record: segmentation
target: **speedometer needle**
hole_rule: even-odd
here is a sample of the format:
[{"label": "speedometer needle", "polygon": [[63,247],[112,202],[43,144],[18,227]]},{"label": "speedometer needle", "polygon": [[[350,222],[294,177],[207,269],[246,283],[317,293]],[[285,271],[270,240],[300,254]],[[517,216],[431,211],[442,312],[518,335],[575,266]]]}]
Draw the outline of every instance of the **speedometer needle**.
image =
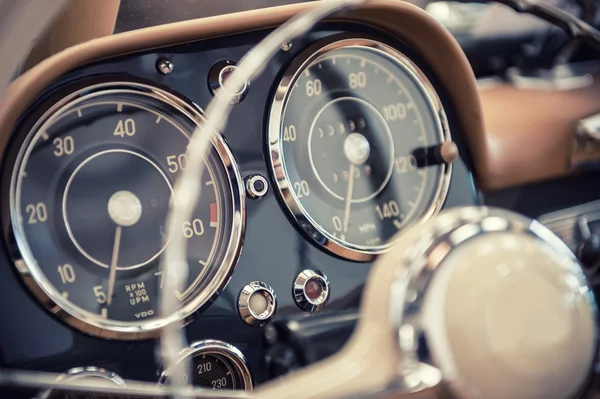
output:
[{"label": "speedometer needle", "polygon": [[111,304],[114,291],[115,280],[116,276],[116,270],[118,261],[122,227],[119,225],[117,225],[115,233],[114,243],[113,247],[112,256],[110,267],[107,293],[107,297],[106,301],[107,305]]},{"label": "speedometer needle", "polygon": [[107,306],[111,304],[114,290],[121,237],[122,227],[133,226],[138,222],[142,214],[142,207],[139,198],[133,193],[126,190],[115,192],[110,198],[108,204],[108,214],[117,227],[116,228],[110,267],[106,301]]},{"label": "speedometer needle", "polygon": [[349,180],[347,189],[345,206],[343,224],[343,229],[344,233],[347,233],[348,225],[349,221],[352,198],[354,178],[355,163],[350,163],[350,167],[349,169],[348,176]]}]

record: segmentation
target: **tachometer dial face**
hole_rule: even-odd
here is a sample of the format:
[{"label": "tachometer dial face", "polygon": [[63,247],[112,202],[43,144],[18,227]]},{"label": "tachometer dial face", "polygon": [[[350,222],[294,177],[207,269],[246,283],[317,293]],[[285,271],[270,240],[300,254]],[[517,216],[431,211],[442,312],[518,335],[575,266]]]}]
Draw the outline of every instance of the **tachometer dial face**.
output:
[{"label": "tachometer dial face", "polygon": [[450,140],[445,117],[440,101],[425,75],[405,56],[389,46],[368,39],[344,39],[309,49],[292,64],[277,89],[270,116],[269,133],[269,146],[272,168],[282,199],[302,229],[324,248],[340,256],[356,260],[368,260],[389,248],[391,238],[408,224],[436,213],[443,203],[448,187],[451,166],[439,161],[435,155],[443,143]]},{"label": "tachometer dial face", "polygon": [[228,149],[220,137],[214,139],[212,152],[207,156],[200,200],[191,218],[172,234],[182,234],[188,241],[189,275],[185,291],[169,293],[180,299],[181,307],[177,313],[163,318],[158,315],[158,302],[164,281],[159,260],[170,240],[165,224],[169,208],[178,204],[172,189],[177,176],[187,165],[186,148],[200,115],[192,108],[168,93],[129,83],[96,86],[71,95],[49,111],[36,125],[26,139],[17,160],[11,186],[12,227],[19,252],[15,257],[17,266],[35,294],[57,314],[84,331],[96,335],[127,339],[148,337],[165,324],[185,318],[209,300],[228,280],[240,249],[242,235],[243,201],[240,178]]}]

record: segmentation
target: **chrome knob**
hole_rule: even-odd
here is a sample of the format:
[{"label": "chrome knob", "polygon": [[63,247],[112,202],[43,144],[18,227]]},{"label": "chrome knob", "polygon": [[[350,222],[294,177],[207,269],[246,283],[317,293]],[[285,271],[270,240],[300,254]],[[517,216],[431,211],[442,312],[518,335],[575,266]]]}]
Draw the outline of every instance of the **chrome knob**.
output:
[{"label": "chrome knob", "polygon": [[253,281],[243,287],[238,297],[238,312],[243,321],[252,326],[257,327],[262,327],[274,316],[277,306],[275,293],[271,286],[261,281]]},{"label": "chrome knob", "polygon": [[320,311],[326,306],[330,293],[330,287],[328,278],[321,271],[317,270],[307,269],[298,274],[294,282],[292,289],[292,293],[297,306],[304,311],[313,312]]},{"label": "chrome knob", "polygon": [[[397,283],[404,289],[394,290],[396,302],[403,295],[403,316],[398,320],[399,342],[405,358],[437,368],[452,397],[463,398],[527,398],[562,399],[571,397],[581,390],[590,374],[596,351],[597,330],[594,298],[576,258],[563,242],[540,223],[507,211],[487,208],[461,208],[444,213],[404,236],[399,245],[384,257],[400,257],[406,266]],[[425,341],[429,355],[426,359],[419,347]]]},{"label": "chrome knob", "polygon": [[[214,65],[209,72],[208,80],[210,89],[214,96],[221,90],[226,89],[225,81],[230,77],[237,68],[236,63],[232,61],[227,60],[218,62]],[[243,86],[239,91],[235,93],[231,103],[233,105],[240,103],[247,95],[250,84],[249,82],[245,82]]]}]

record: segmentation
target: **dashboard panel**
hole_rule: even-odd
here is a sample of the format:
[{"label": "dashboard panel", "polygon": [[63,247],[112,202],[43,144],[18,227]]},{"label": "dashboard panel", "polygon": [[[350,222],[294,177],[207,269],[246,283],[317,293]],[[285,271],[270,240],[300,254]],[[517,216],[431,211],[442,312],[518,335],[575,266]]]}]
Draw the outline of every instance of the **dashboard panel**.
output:
[{"label": "dashboard panel", "polygon": [[[480,182],[480,187],[489,192],[567,176],[572,172],[594,159],[595,153],[577,148],[573,135],[574,127],[582,119],[599,112],[600,87],[598,75],[594,75],[591,86],[566,91],[516,87],[511,85],[498,85],[481,90],[481,99],[485,116],[486,136],[495,149],[487,167],[489,177]],[[527,106],[532,103],[538,104],[536,110],[532,110]],[[526,156],[520,149],[528,148]],[[513,117],[507,118],[507,113]]]},{"label": "dashboard panel", "polygon": [[[149,88],[193,116],[182,122],[176,110],[150,113],[155,125],[171,120],[173,126],[187,126],[187,133],[202,117],[195,114],[207,106],[224,77],[213,70],[218,65],[221,73],[234,65],[277,24],[307,6],[292,6],[266,12],[241,14],[148,29],[77,46],[39,65],[16,82],[0,114],[2,133],[2,223],[4,246],[0,260],[0,318],[11,321],[0,326],[0,364],[4,367],[63,373],[78,367],[99,367],[126,379],[158,382],[163,366],[155,358],[155,342],[139,331],[129,336],[110,334],[103,308],[110,296],[106,289],[114,265],[115,231],[130,228],[130,216],[149,195],[113,187],[114,181],[82,182],[76,202],[84,206],[102,197],[101,205],[108,202],[108,215],[94,225],[98,238],[81,246],[88,255],[87,260],[106,269],[101,285],[91,280],[78,307],[92,305],[96,321],[81,325],[83,317],[65,317],[67,324],[59,320],[61,313],[72,316],[78,309],[67,309],[80,292],[39,292],[40,270],[14,260],[14,253],[22,253],[30,231],[13,228],[33,217],[39,227],[55,207],[38,206],[39,200],[24,200],[21,205],[27,213],[19,215],[10,204],[21,203],[17,191],[11,200],[11,186],[40,172],[35,189],[48,182],[47,192],[62,186],[58,196],[67,202],[70,182],[76,187],[77,175],[103,156],[132,157],[143,165],[164,163],[155,169],[160,175],[184,166],[177,134],[166,140],[157,136],[170,130],[164,127],[153,132],[147,110],[156,110],[158,105],[130,98],[123,88]],[[219,371],[210,383],[240,387],[263,383],[270,377],[263,360],[264,321],[309,314],[307,310],[332,311],[356,309],[374,257],[382,248],[377,247],[368,257],[354,257],[342,250],[335,251],[293,215],[272,159],[269,116],[285,73],[312,48],[345,40],[373,44],[396,55],[394,59],[381,58],[368,76],[384,63],[397,66],[401,57],[405,83],[418,76],[411,96],[420,98],[432,120],[413,118],[435,132],[427,141],[437,145],[451,140],[460,156],[450,159],[424,156],[424,162],[408,151],[404,168],[391,158],[388,163],[399,172],[413,165],[417,190],[430,192],[424,205],[412,204],[417,216],[406,218],[409,223],[448,207],[477,204],[472,150],[481,140],[481,121],[473,77],[453,39],[425,14],[410,5],[376,1],[358,13],[332,19],[315,27],[307,36],[287,44],[238,98],[226,130],[214,145],[219,156],[209,166],[210,171],[229,170],[225,178],[207,180],[219,186],[215,196],[234,192],[228,201],[211,200],[207,204],[230,204],[231,215],[215,210],[219,224],[238,215],[243,225],[194,246],[213,248],[216,241],[235,249],[222,255],[232,264],[202,301],[191,301],[179,318],[187,319],[186,334],[194,349],[206,349],[212,360],[199,366]],[[361,118],[374,106],[366,105],[344,120],[344,129],[354,132],[356,140],[326,144],[344,150],[339,157],[350,160],[346,191],[359,165],[363,167],[368,157],[364,148],[380,139],[370,129],[360,130]],[[32,239],[32,247],[37,244],[37,262],[48,261],[48,270],[55,269],[55,285],[71,283],[81,271],[51,257],[51,240]],[[142,224],[140,214],[132,224],[154,233],[154,241],[144,240],[141,251],[150,250],[144,261],[160,252],[160,223]],[[397,220],[396,230],[405,227],[399,218],[404,206],[392,198],[369,218]],[[73,143],[66,138],[77,134],[95,142],[93,153],[82,154],[78,163],[62,163],[64,156],[77,156]],[[354,206],[342,187],[339,213],[329,229],[347,230],[349,204]],[[431,165],[431,180],[441,182],[423,190],[416,169]],[[403,125],[397,129],[408,132],[396,146],[414,147],[420,136]],[[116,157],[96,166],[91,181],[120,163]],[[158,296],[157,281],[153,275],[138,298]],[[55,172],[67,168],[78,170],[64,183],[55,183]],[[383,124],[398,120],[405,111],[397,107],[387,111]],[[302,292],[313,306],[300,306],[294,289],[300,280]],[[323,89],[312,80],[301,82],[307,96]],[[168,188],[160,190],[162,208],[154,217],[163,217],[169,198]],[[205,237],[199,224],[192,221],[183,232]],[[349,84],[359,90],[365,81],[358,71]],[[259,311],[244,317],[256,292]],[[141,132],[162,142],[136,142]],[[262,188],[240,184],[261,176]],[[356,243],[339,237],[338,247],[357,247]],[[321,221],[314,223],[331,242],[332,236]],[[111,208],[111,193],[127,192],[113,201],[124,205]],[[100,130],[89,127],[106,118],[111,122]],[[42,123],[58,118],[56,133]],[[95,119],[83,129],[79,119],[92,115]],[[324,126],[338,126],[340,119],[334,114]],[[111,139],[98,142],[97,131],[106,131]],[[157,155],[153,152],[169,145],[179,147]],[[157,184],[172,184],[174,177],[159,178]],[[25,170],[28,155],[38,168]],[[138,252],[132,251],[131,265],[139,265]],[[382,122],[367,115],[364,126]],[[125,253],[139,245],[130,237]],[[294,190],[296,202],[304,187],[300,183]],[[134,298],[138,297],[141,281],[135,280]],[[18,274],[30,279],[30,292]],[[74,108],[64,101],[79,96]],[[122,140],[129,140],[127,149],[116,147]],[[242,373],[231,379],[227,378],[234,368]],[[149,160],[138,156],[143,145]],[[337,173],[343,182],[345,163]],[[363,242],[354,253],[366,253]],[[117,325],[132,321],[129,313]],[[135,181],[136,175],[124,176],[117,178]],[[91,254],[101,242],[100,256]],[[237,198],[236,186],[247,198]],[[59,235],[54,227],[45,236]],[[367,59],[357,57],[359,69]],[[347,92],[332,100],[351,97]],[[44,133],[53,139],[45,145]],[[101,98],[98,111],[90,112]],[[72,240],[78,233],[64,233]],[[212,213],[197,220],[213,219]],[[278,131],[285,140],[285,127]],[[410,31],[417,26],[422,35]],[[110,194],[100,188],[111,186]],[[419,85],[426,81],[428,92]]]}]

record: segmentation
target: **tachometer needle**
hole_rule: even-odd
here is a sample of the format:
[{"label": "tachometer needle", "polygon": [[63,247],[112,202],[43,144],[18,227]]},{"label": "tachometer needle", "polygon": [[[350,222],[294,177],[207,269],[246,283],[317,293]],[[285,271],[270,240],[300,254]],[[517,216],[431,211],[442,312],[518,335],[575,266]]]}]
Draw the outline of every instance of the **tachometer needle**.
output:
[{"label": "tachometer needle", "polygon": [[122,227],[119,225],[117,225],[115,233],[114,243],[113,247],[112,256],[110,267],[106,301],[107,305],[111,304],[114,291],[115,280],[116,276],[116,270],[118,261]]},{"label": "tachometer needle", "polygon": [[349,221],[352,198],[353,189],[354,177],[355,164],[351,162],[348,174],[349,181],[348,184],[346,196],[345,201],[346,199],[344,214],[343,225],[343,229],[344,233],[347,233],[348,225]]}]

